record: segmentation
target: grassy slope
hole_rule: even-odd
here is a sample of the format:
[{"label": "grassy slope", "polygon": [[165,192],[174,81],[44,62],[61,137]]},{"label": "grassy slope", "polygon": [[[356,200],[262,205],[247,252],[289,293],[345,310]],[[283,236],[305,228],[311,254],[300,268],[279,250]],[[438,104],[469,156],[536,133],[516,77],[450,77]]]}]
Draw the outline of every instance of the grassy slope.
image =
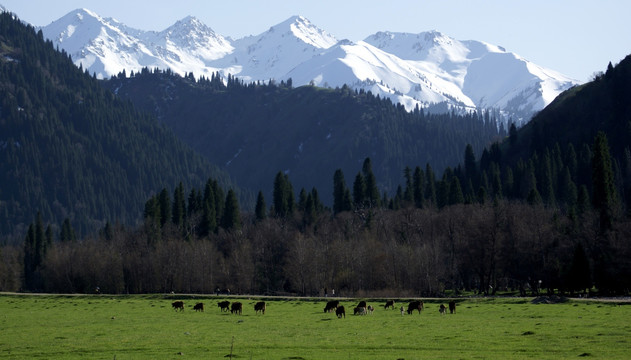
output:
[{"label": "grassy slope", "polygon": [[[230,354],[232,345],[233,359],[385,359],[524,358],[553,359],[583,356],[605,359],[627,358],[631,342],[631,307],[605,303],[575,302],[551,305],[534,305],[523,299],[462,300],[455,315],[438,315],[438,303],[426,301],[426,309],[421,315],[401,316],[399,310],[388,310],[378,307],[373,315],[355,316],[348,314],[357,301],[353,300],[341,301],[348,311],[346,319],[337,319],[333,314],[323,313],[324,300],[268,300],[266,315],[254,315],[254,299],[242,299],[244,311],[242,316],[221,313],[216,305],[220,298],[184,299],[186,310],[180,313],[172,310],[170,304],[173,299],[160,296],[131,296],[127,297],[95,296],[23,296],[1,295],[0,300],[0,357],[14,358],[167,359],[218,359]],[[206,304],[206,313],[196,313],[191,308],[199,300]],[[383,303],[367,301],[375,306]]]}]

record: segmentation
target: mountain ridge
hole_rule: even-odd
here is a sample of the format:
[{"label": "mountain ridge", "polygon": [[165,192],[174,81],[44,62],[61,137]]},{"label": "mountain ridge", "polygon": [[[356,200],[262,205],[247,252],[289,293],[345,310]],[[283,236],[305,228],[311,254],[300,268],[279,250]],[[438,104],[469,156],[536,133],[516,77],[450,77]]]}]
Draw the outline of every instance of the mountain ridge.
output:
[{"label": "mountain ridge", "polygon": [[[580,83],[557,72],[540,67],[501,47],[474,40],[460,41],[436,31],[422,32],[418,34],[379,32],[357,42],[338,39],[313,24],[303,16],[295,15],[259,34],[235,40],[217,34],[198,20],[190,16],[178,21],[180,25],[196,21],[198,26],[177,41],[168,41],[165,30],[160,32],[136,30],[127,27],[112,19],[102,18],[88,10],[79,9],[42,28],[44,35],[71,55],[75,63],[102,79],[122,72],[140,71],[143,67],[169,69],[181,75],[193,73],[197,76],[211,77],[216,71],[226,78],[229,74],[245,81],[293,80],[295,85],[313,84],[326,87],[340,87],[345,84],[357,89],[367,90],[402,104],[410,111],[418,106],[434,112],[452,109],[499,109],[514,122],[526,121],[563,91]],[[75,31],[66,38],[98,28],[102,31],[98,36],[73,42],[59,36],[71,25]],[[78,16],[91,17],[95,20],[85,32],[76,23],[68,24],[68,20]],[[192,40],[196,38],[209,40],[204,43]],[[156,42],[164,42],[166,46],[156,46]],[[321,55],[331,59],[324,62]],[[203,38],[204,31],[209,37]]]}]

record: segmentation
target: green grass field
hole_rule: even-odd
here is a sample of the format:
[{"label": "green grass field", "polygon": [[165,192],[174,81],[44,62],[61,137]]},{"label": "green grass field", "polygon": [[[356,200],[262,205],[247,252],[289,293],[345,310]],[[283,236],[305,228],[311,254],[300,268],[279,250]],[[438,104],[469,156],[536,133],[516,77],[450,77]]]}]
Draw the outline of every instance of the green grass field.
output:
[{"label": "green grass field", "polygon": [[[341,299],[347,313],[346,319],[337,319],[333,313],[323,313],[325,299],[267,299],[266,315],[256,315],[253,308],[257,298],[228,298],[244,304],[243,316],[220,312],[217,303],[222,297],[185,297],[152,295],[136,296],[106,296],[0,295],[0,359],[218,359],[231,358],[238,359],[551,359],[571,358],[626,359],[631,358],[631,306],[602,302],[572,301],[560,304],[531,304],[530,299],[461,299],[456,314],[439,315],[437,302],[425,300],[425,312],[402,316],[399,310],[383,310],[382,301],[367,301],[377,308],[373,315],[353,316],[352,309],[359,300]],[[185,300],[185,311],[177,312],[171,308],[172,300]],[[191,307],[198,301],[205,303],[205,313],[195,312]],[[397,308],[408,303],[398,302]]]}]

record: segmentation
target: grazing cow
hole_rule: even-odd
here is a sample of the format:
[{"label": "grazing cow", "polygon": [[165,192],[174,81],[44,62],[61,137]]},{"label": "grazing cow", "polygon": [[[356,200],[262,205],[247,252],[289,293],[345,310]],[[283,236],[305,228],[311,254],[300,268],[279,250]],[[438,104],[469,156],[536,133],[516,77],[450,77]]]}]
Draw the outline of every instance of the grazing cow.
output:
[{"label": "grazing cow", "polygon": [[393,300],[387,300],[385,306],[384,304],[384,309],[387,309],[389,307],[394,310],[395,306],[395,301]]},{"label": "grazing cow", "polygon": [[225,310],[227,313],[230,309],[230,301],[222,301],[218,303],[218,308],[219,306],[222,312],[223,312],[225,308]]},{"label": "grazing cow", "polygon": [[443,315],[446,314],[446,309],[447,309],[445,305],[444,304],[440,304],[439,309],[439,313]]},{"label": "grazing cow", "polygon": [[237,314],[241,315],[242,313],[242,303],[240,302],[233,302],[231,306],[231,313],[233,314]]},{"label": "grazing cow", "polygon": [[403,306],[400,307],[400,312],[402,316],[403,316],[405,312],[403,311],[405,311]]},{"label": "grazing cow", "polygon": [[192,308],[196,311],[200,311],[203,312],[204,310],[204,304],[202,303],[198,303]]},{"label": "grazing cow", "polygon": [[451,300],[449,303],[449,310],[451,314],[457,313],[456,312],[456,305],[455,301]]},{"label": "grazing cow", "polygon": [[336,314],[338,318],[342,318],[343,316],[345,319],[345,310],[344,306],[338,306],[336,309]]},{"label": "grazing cow", "polygon": [[184,309],[184,305],[183,301],[176,301],[172,303],[172,305],[173,309],[177,311],[178,310],[183,311]]},{"label": "grazing cow", "polygon": [[367,313],[367,305],[366,301],[360,301],[356,308],[359,309],[360,309],[361,314],[364,315]]},{"label": "grazing cow", "polygon": [[368,305],[367,310],[369,314],[373,314],[374,310],[374,307],[372,305]]},{"label": "grazing cow", "polygon": [[366,308],[364,307],[355,307],[354,310],[354,315],[366,315]]},{"label": "grazing cow", "polygon": [[254,307],[255,311],[255,313],[258,313],[260,310],[262,314],[265,314],[266,307],[266,303],[261,301],[262,302],[257,302]]},{"label": "grazing cow", "polygon": [[332,301],[328,301],[324,309],[324,312],[330,312],[336,309],[339,305],[339,301],[338,300],[334,300]]},{"label": "grazing cow", "polygon": [[424,307],[422,301],[413,301],[409,303],[407,311],[408,314],[412,314],[414,310],[417,310],[419,314],[420,314]]}]

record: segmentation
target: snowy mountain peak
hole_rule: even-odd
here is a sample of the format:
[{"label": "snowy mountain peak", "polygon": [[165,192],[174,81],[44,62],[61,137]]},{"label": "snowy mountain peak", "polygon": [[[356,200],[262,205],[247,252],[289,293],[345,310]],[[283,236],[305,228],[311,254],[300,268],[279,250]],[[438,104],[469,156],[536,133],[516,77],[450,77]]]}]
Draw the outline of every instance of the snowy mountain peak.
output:
[{"label": "snowy mountain peak", "polygon": [[285,21],[288,22],[291,33],[296,37],[306,43],[316,47],[325,49],[337,44],[337,39],[323,30],[314,25],[307,19],[301,16],[295,16]]},{"label": "snowy mountain peak", "polygon": [[295,86],[310,84],[332,87],[346,85],[356,89],[364,89],[402,104],[409,110],[419,106],[435,111],[444,111],[454,107],[467,109],[482,108],[499,109],[515,119],[529,119],[532,114],[547,105],[562,91],[578,83],[556,72],[542,68],[498,46],[474,40],[461,41],[435,30],[415,34],[382,31],[356,43],[346,40],[338,41],[334,36],[319,28],[302,16],[293,16],[262,33],[233,41],[220,35],[193,16],[185,17],[163,31],[157,32],[132,29],[113,19],[103,18],[87,9],[77,9],[42,29],[45,37],[70,54],[76,63],[102,79],[124,71],[128,73],[140,71],[143,67],[169,69],[179,74],[193,73],[197,76],[209,76],[217,71],[226,76],[230,74],[245,81],[285,80],[291,77]]},{"label": "snowy mountain peak", "polygon": [[171,41],[177,46],[182,47],[199,48],[203,47],[224,48],[222,52],[225,56],[225,49],[231,49],[229,41],[217,34],[209,27],[195,17],[191,16],[187,16],[165,30],[159,33],[158,36],[167,40]]}]

